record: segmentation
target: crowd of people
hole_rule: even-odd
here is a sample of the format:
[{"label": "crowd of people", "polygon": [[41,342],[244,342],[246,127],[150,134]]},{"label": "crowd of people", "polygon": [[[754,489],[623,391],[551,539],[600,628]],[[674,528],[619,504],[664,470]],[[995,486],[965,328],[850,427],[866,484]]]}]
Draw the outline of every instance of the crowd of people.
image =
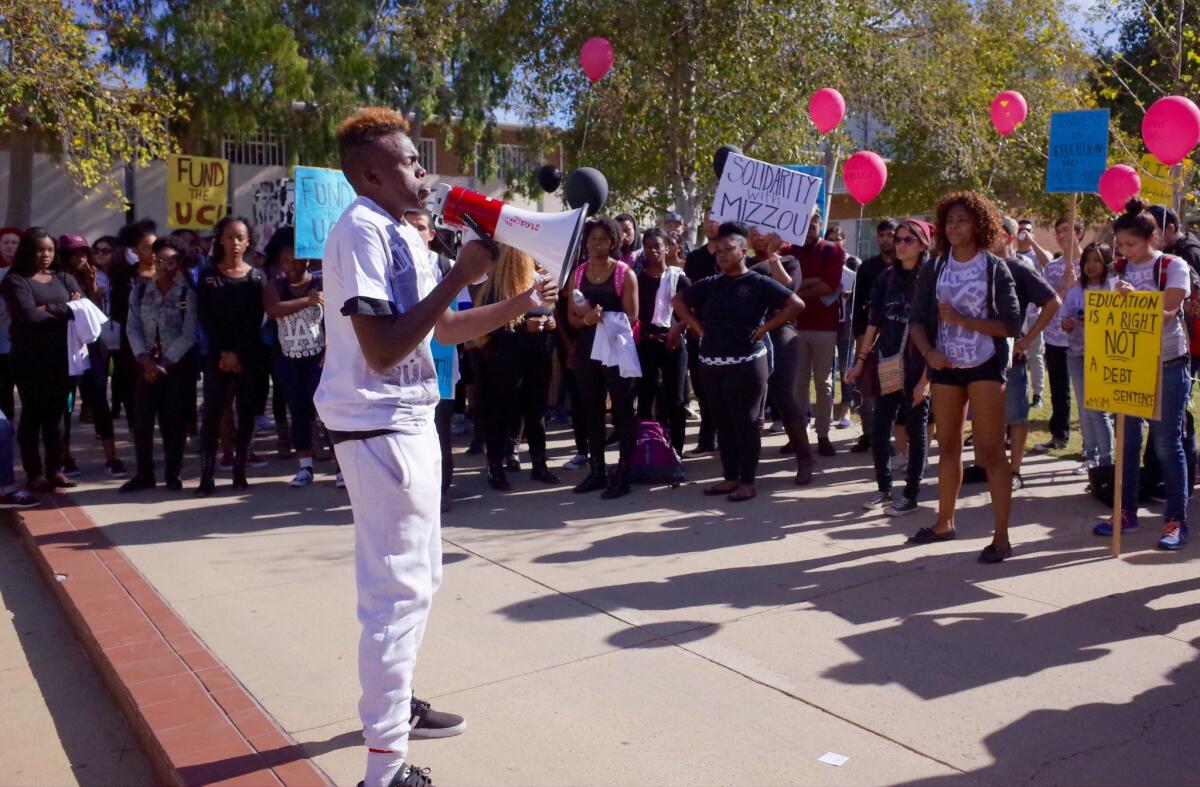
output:
[{"label": "crowd of people", "polygon": [[[442,508],[451,507],[452,435],[474,430],[469,452],[486,455],[486,481],[498,492],[510,491],[524,441],[534,482],[560,484],[546,450],[546,421],[571,422],[575,450],[563,468],[586,471],[573,490],[612,499],[626,495],[646,461],[681,464],[683,457],[718,453],[722,478],[702,491],[738,503],[755,497],[763,432],[785,432],[798,486],[811,484],[820,460],[837,455],[830,429],[849,427],[856,410],[863,432],[849,450],[871,456],[877,490],[863,505],[897,517],[917,512],[932,438],[938,442],[937,516],[908,539],[921,545],[955,538],[955,505],[963,482],[988,483],[995,536],[979,560],[999,563],[1013,552],[1007,529],[1012,491],[1021,487],[1030,413],[1048,387],[1050,439],[1028,449],[1042,453],[1068,445],[1073,395],[1084,449],[1077,472],[1111,484],[1114,450],[1125,450],[1120,528],[1137,529],[1139,494],[1166,500],[1161,549],[1180,549],[1187,540],[1187,498],[1196,472],[1193,427],[1186,410],[1193,374],[1200,366],[1200,332],[1194,330],[1200,246],[1172,210],[1136,202],[1085,245],[1085,225],[1061,218],[1054,226],[1058,254],[1039,245],[1032,221],[1007,218],[984,196],[964,191],[943,197],[930,219],[884,220],[876,227],[877,254],[863,261],[845,251],[842,229],[814,214],[804,243],[794,245],[737,224],[705,220],[702,244],[690,249],[678,213],[642,232],[631,214],[588,220],[579,257],[556,304],[536,306],[474,342],[439,349],[437,427],[443,444]],[[90,423],[103,449],[106,474],[125,479],[121,492],[183,488],[181,473],[189,436],[201,458],[197,495],[213,494],[218,471],[231,473],[233,489],[248,488],[246,468],[266,464],[251,450],[257,430],[274,428],[280,457],[296,457],[295,488],[316,482],[314,458],[332,451],[313,404],[327,352],[320,262],[296,258],[292,228],[280,228],[258,253],[249,221],[228,215],[208,234],[179,229],[160,237],[153,221],[137,221],[90,243],[77,233],[55,237],[41,227],[0,229],[0,506],[36,506],[35,493],[73,486],[80,471],[71,454],[72,421]],[[1159,419],[1148,421],[1148,448],[1142,461],[1142,421],[1128,418],[1124,446],[1114,446],[1114,415],[1085,408],[1083,394],[1086,290],[1163,290],[1165,295]],[[456,298],[456,310],[501,303],[529,290],[545,272],[519,249],[503,247],[491,275]],[[424,209],[405,213],[444,276],[452,264],[454,241]],[[124,411],[133,439],[134,471],[118,456],[114,425]],[[20,489],[11,474],[15,386],[22,407],[15,435],[27,481]],[[162,476],[155,462],[154,424],[161,434]],[[974,445],[974,465],[963,468],[963,445]],[[687,425],[698,421],[695,444],[688,448]],[[1110,536],[1114,523],[1100,521],[1096,535]]]}]

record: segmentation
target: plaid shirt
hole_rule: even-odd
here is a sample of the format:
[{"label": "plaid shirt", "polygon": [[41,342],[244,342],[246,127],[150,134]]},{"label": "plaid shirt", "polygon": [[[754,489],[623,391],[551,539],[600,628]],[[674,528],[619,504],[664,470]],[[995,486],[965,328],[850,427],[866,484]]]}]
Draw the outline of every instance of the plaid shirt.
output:
[{"label": "plaid shirt", "polygon": [[127,334],[133,354],[139,358],[152,352],[156,345],[161,348],[163,358],[170,364],[178,363],[195,344],[197,331],[196,291],[186,283],[183,273],[177,273],[174,282],[164,295],[152,279],[143,279],[136,284],[130,297]]}]

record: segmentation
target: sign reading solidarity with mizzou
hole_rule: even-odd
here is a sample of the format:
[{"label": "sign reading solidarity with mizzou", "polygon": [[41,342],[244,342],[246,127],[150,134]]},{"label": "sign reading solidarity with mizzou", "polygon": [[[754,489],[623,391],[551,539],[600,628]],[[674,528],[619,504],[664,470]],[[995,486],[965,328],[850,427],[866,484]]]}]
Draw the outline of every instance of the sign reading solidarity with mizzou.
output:
[{"label": "sign reading solidarity with mizzou", "polygon": [[724,165],[713,206],[713,218],[719,221],[739,221],[757,229],[764,234],[777,233],[783,241],[802,245],[805,241],[812,213],[822,190],[822,179],[799,171],[749,158],[739,154],[730,153]]}]

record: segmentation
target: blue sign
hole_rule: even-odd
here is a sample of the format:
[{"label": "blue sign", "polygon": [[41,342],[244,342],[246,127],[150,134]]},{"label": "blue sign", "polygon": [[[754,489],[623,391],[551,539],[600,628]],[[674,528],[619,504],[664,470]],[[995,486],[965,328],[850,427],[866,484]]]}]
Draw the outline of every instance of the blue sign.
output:
[{"label": "blue sign", "polygon": [[1100,176],[1108,166],[1109,109],[1052,113],[1050,122],[1049,153],[1046,176],[1046,193],[1093,193],[1098,191]]},{"label": "blue sign", "polygon": [[322,259],[327,235],[344,211],[356,197],[356,193],[340,170],[296,166],[295,171],[295,254],[297,258]]},{"label": "blue sign", "polygon": [[800,172],[820,179],[821,183],[818,195],[817,204],[822,220],[821,232],[823,236],[829,219],[828,215],[830,206],[827,200],[827,193],[825,181],[825,167],[821,165],[783,165],[787,169]]}]

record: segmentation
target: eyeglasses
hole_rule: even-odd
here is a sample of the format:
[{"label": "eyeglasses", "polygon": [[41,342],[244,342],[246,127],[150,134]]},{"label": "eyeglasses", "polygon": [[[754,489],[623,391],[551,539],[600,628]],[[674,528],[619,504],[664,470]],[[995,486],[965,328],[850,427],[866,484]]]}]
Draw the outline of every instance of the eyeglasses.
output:
[{"label": "eyeglasses", "polygon": [[918,242],[916,236],[894,236],[894,244],[903,244],[914,243]]}]

